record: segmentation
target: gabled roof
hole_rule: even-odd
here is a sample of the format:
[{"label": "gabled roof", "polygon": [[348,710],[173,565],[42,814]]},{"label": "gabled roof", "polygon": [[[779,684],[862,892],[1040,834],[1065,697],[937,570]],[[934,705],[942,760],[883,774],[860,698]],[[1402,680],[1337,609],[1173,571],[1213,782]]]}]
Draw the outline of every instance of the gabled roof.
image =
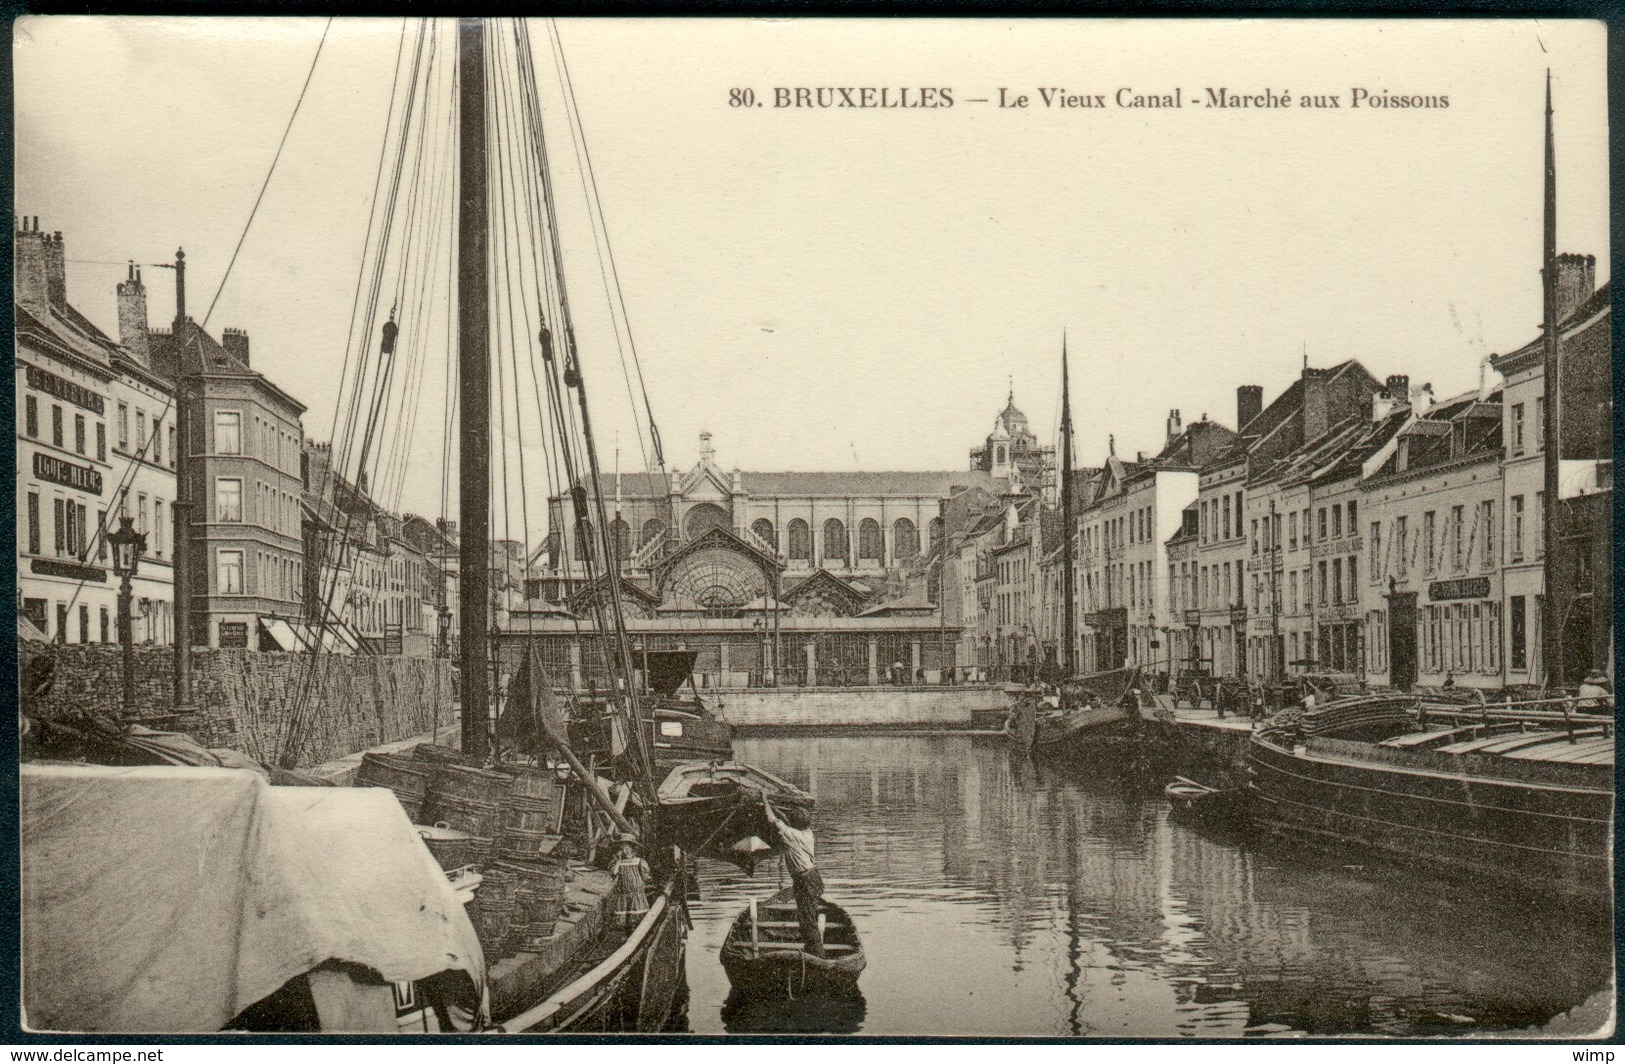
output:
[{"label": "gabled roof", "polygon": [[[590,609],[595,598],[608,601],[609,579],[606,573],[577,588],[565,598],[563,605],[574,614],[580,616]],[[650,608],[658,607],[661,600],[658,596],[632,581],[623,578],[618,582],[623,595]]]},{"label": "gabled roof", "polygon": [[[188,319],[184,349],[191,371],[210,377],[231,377],[258,381],[268,390],[295,408],[301,416],[308,408],[265,376],[226,352],[225,348],[200,326]],[[174,332],[154,329],[148,335],[148,348],[153,372],[166,381],[173,382],[179,379],[180,357]]]},{"label": "gabled roof", "polygon": [[667,554],[655,566],[652,574],[657,587],[663,587],[666,576],[679,561],[701,550],[720,548],[746,555],[766,574],[777,573],[781,567],[777,559],[737,536],[729,529],[716,526]]},{"label": "gabled roof", "polygon": [[[1602,285],[1574,309],[1558,326],[1558,336],[1567,341],[1594,325],[1593,319],[1605,317],[1611,320],[1611,280]],[[1544,336],[1538,336],[1509,353],[1490,356],[1490,363],[1495,370],[1507,375],[1544,362]]]},{"label": "gabled roof", "polygon": [[104,371],[111,369],[111,358],[116,345],[69,305],[58,307],[29,307],[14,301],[16,335],[20,339],[31,337],[56,347],[55,353],[67,354]]},{"label": "gabled roof", "polygon": [[[1203,466],[1204,471],[1230,466],[1249,458],[1261,443],[1291,441],[1290,446],[1300,446],[1307,441],[1302,440],[1305,375],[1300,375],[1285,391],[1238,431],[1233,444]],[[1331,385],[1353,374],[1362,375],[1374,386],[1379,385],[1361,363],[1351,358],[1327,369],[1306,369],[1305,373]]]},{"label": "gabled roof", "polygon": [[825,569],[820,567],[793,587],[784,591],[781,596],[781,601],[792,606],[817,590],[827,590],[846,601],[851,609],[855,611],[869,594],[867,587],[861,590]]}]

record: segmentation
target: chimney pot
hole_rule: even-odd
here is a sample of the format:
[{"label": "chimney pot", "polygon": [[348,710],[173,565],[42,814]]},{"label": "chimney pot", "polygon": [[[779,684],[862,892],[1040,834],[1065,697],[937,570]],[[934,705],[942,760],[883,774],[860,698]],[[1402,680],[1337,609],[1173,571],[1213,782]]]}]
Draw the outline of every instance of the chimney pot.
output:
[{"label": "chimney pot", "polygon": [[151,367],[150,338],[146,293],[132,261],[129,267],[129,280],[116,286],[120,344],[143,366]]},{"label": "chimney pot", "polygon": [[248,334],[243,329],[227,327],[222,333],[222,346],[227,354],[247,367],[251,365],[250,360],[250,347]]},{"label": "chimney pot", "polygon": [[1237,427],[1239,431],[1261,413],[1263,406],[1262,400],[1263,390],[1260,385],[1244,385],[1237,388]]},{"label": "chimney pot", "polygon": [[1560,323],[1564,321],[1595,291],[1595,256],[1566,253],[1556,257],[1556,280],[1557,318]]}]

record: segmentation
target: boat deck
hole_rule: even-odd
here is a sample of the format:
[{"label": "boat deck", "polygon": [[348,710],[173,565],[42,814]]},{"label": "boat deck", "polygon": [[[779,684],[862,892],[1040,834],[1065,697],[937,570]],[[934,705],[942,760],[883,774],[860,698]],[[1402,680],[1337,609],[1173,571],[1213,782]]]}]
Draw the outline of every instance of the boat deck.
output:
[{"label": "boat deck", "polygon": [[488,970],[492,1016],[499,1021],[517,1014],[534,1005],[576,973],[583,959],[594,955],[593,945],[605,926],[606,910],[613,881],[608,873],[588,866],[571,864],[575,877],[566,884],[563,910],[556,923],[554,932],[541,952],[521,952],[490,965]]},{"label": "boat deck", "polygon": [[1473,753],[1521,758],[1527,760],[1543,760],[1562,761],[1575,759],[1556,755],[1572,751],[1581,743],[1592,744],[1612,751],[1612,738],[1604,739],[1597,730],[1587,729],[1576,735],[1573,743],[1567,734],[1547,731],[1498,735],[1468,740],[1439,747],[1440,752],[1451,754]]}]

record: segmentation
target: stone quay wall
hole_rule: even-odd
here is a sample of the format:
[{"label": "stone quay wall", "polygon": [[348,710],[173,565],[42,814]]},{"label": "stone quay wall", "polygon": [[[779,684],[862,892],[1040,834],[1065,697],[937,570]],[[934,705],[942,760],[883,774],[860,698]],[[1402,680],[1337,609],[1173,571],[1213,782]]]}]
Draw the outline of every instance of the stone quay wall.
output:
[{"label": "stone quay wall", "polygon": [[987,725],[1002,726],[1004,714],[1013,703],[1013,696],[1000,687],[940,687],[794,688],[708,691],[708,702],[719,706],[726,719],[742,732],[810,728],[843,729],[971,729]]},{"label": "stone quay wall", "polygon": [[[172,704],[173,650],[169,647],[134,647],[135,721],[187,732],[206,746],[232,748],[264,762],[279,761],[301,700],[306,720],[295,758],[298,767],[311,766],[368,748],[430,732],[454,720],[450,661],[416,657],[312,655],[194,648],[191,653],[194,712],[175,717]],[[82,709],[122,719],[122,653],[118,645],[44,645],[29,643],[22,646],[23,664],[40,653],[56,659],[53,689],[36,710],[47,715]]]}]

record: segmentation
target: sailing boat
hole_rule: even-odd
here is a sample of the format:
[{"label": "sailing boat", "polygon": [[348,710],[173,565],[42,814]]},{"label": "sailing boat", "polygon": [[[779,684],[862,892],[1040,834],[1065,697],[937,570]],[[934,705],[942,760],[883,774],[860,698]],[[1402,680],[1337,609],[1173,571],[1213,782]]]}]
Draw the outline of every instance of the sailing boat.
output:
[{"label": "sailing boat", "polygon": [[[407,756],[366,755],[357,788],[273,788],[260,772],[227,770],[212,752],[144,739],[138,765],[181,761],[187,769],[24,766],[24,902],[27,951],[30,1018],[67,1029],[94,1029],[108,1020],[151,1031],[343,1029],[387,1034],[409,1021],[415,1030],[661,1031],[678,1011],[684,970],[686,857],[663,841],[647,715],[639,697],[604,505],[585,377],[570,313],[528,27],[520,20],[403,26],[395,82],[362,272],[346,369],[332,462],[360,492],[406,476],[416,385],[437,312],[456,337],[459,497],[461,748],[424,744]],[[519,434],[519,490],[526,482],[523,429],[511,426],[521,365],[530,371],[538,416],[555,436],[546,458],[574,507],[587,568],[601,558],[606,588],[592,625],[605,683],[560,699],[536,644],[522,640],[511,680],[490,644],[505,590],[491,580],[494,474],[510,434]],[[319,712],[307,681],[298,688],[280,760],[292,762]],[[110,850],[106,810],[150,809]],[[607,750],[585,749],[573,726],[610,722]],[[73,856],[89,839],[105,857],[92,878]],[[128,886],[155,882],[156,868],[175,882],[157,902]],[[506,751],[490,741],[495,708],[504,710]],[[151,949],[127,934],[136,925],[160,929]],[[331,585],[320,595],[323,607],[346,601]],[[78,816],[27,817],[73,804]],[[435,296],[439,281],[456,290],[455,304]],[[375,358],[363,339],[382,321]],[[253,884],[237,894],[207,884]],[[235,828],[242,844],[218,845]]]},{"label": "sailing boat", "polygon": [[1090,752],[1106,736],[1117,737],[1137,726],[1139,720],[1134,693],[1139,683],[1138,669],[1130,668],[1078,678],[1076,657],[1077,639],[1073,542],[1076,516],[1072,462],[1073,438],[1067,348],[1063,337],[1062,366],[1062,459],[1061,486],[1063,533],[1063,665],[1067,679],[1061,685],[1059,697],[1041,702],[1032,711],[1036,716],[1030,729],[1032,753],[1053,756],[1072,756]]},{"label": "sailing boat", "polygon": [[[595,442],[587,376],[577,345],[554,187],[527,24],[467,18],[458,21],[456,59],[458,173],[456,314],[459,393],[462,757],[476,764],[439,766],[427,792],[444,796],[425,819],[468,817],[459,826],[474,837],[497,836],[501,857],[476,868],[485,877],[476,893],[483,941],[490,944],[491,1013],[500,1031],[658,1031],[664,1029],[678,999],[683,976],[688,858],[674,843],[681,835],[657,792],[658,739],[674,732],[707,753],[729,752],[727,731],[713,736],[700,713],[689,721],[645,704],[623,605],[619,560]],[[503,396],[504,354],[511,360],[511,387],[530,369],[539,418],[551,434],[555,484],[573,507],[577,554],[588,585],[604,589],[591,599],[601,681],[583,696],[570,685],[561,698],[534,639],[518,640],[520,660],[503,698],[500,664],[491,652],[493,597],[490,575],[493,480],[490,457],[508,431],[490,413],[523,419],[518,398]],[[501,811],[494,820],[445,792],[466,784]],[[574,101],[557,33],[554,56],[568,102]],[[707,841],[726,846],[750,832],[744,824],[727,839],[714,830]],[[570,135],[579,159],[587,159],[577,114]],[[664,465],[651,414],[652,469]],[[491,716],[499,717],[494,750],[486,730]],[[795,789],[770,779],[771,794]]]}]

